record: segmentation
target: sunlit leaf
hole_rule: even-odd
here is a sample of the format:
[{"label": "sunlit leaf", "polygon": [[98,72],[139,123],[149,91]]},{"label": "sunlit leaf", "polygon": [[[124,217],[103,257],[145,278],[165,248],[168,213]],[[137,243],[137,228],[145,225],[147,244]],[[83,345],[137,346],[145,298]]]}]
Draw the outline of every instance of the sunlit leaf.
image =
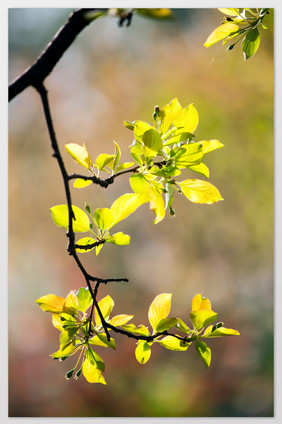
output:
[{"label": "sunlit leaf", "polygon": [[127,324],[127,322],[133,318],[135,316],[133,315],[119,314],[121,315],[117,315],[112,318],[111,319],[109,322],[111,325],[116,326],[121,326]]},{"label": "sunlit leaf", "polygon": [[115,157],[113,165],[114,170],[116,168],[120,160],[121,156],[121,150],[118,144],[114,140],[115,148]]},{"label": "sunlit leaf", "polygon": [[130,177],[130,185],[132,189],[135,193],[148,192],[150,185],[150,184],[147,180],[142,173],[136,173],[131,176]]},{"label": "sunlit leaf", "polygon": [[177,127],[183,127],[183,129],[182,130],[189,133],[193,133],[196,129],[198,125],[199,119],[198,111],[197,110],[194,105],[195,104],[190,104],[190,105],[184,108],[178,117],[174,120],[173,125]]},{"label": "sunlit leaf", "polygon": [[125,162],[117,166],[116,170],[115,171],[116,173],[130,168],[134,166],[136,164],[133,162]]},{"label": "sunlit leaf", "polygon": [[112,211],[110,209],[106,208],[99,208],[95,210],[93,217],[94,222],[98,229],[104,231],[110,228],[114,220],[114,216]]},{"label": "sunlit leaf", "polygon": [[189,179],[184,181],[177,183],[180,187],[183,193],[191,202],[195,203],[208,204],[212,204],[224,199],[222,198],[217,188],[210,183],[202,180],[194,179]]},{"label": "sunlit leaf", "polygon": [[118,245],[126,245],[130,244],[130,236],[122,232],[118,232],[111,236],[106,238],[106,242],[112,243]]},{"label": "sunlit leaf", "polygon": [[161,134],[165,134],[168,130],[170,126],[180,114],[182,112],[182,108],[177,98],[175,98],[168,104],[163,107],[160,111],[161,124],[159,129]]},{"label": "sunlit leaf", "polygon": [[36,300],[35,303],[39,304],[39,305],[43,311],[54,313],[62,313],[65,301],[65,298],[60,297],[53,294],[49,294],[44,296],[43,296]]},{"label": "sunlit leaf", "polygon": [[182,340],[170,335],[166,336],[160,340],[156,340],[160,345],[167,349],[175,351],[185,351],[189,348],[188,342],[186,346],[185,344]]},{"label": "sunlit leaf", "polygon": [[70,143],[65,145],[65,148],[68,153],[81,165],[89,170],[92,164],[92,161],[86,148],[84,144],[82,146],[75,143]]},{"label": "sunlit leaf", "polygon": [[201,163],[193,165],[189,165],[188,168],[191,170],[204,176],[207,178],[209,178],[209,169],[202,161]]},{"label": "sunlit leaf", "polygon": [[52,316],[52,322],[53,326],[59,330],[59,331],[63,331],[64,330],[63,325],[64,325],[67,320],[67,322],[71,321],[75,324],[76,321],[75,320],[71,315],[64,313],[59,314],[53,313]]},{"label": "sunlit leaf", "polygon": [[102,169],[116,158],[116,156],[114,155],[105,154],[100,154],[97,158],[96,160],[96,164],[99,170],[104,170]]},{"label": "sunlit leaf", "polygon": [[150,334],[148,328],[143,325],[139,325],[137,328],[134,324],[126,324],[127,325],[123,325],[121,328],[129,332],[130,332],[142,335],[148,336]]},{"label": "sunlit leaf", "polygon": [[78,326],[70,328],[62,331],[60,335],[60,350],[63,351],[71,343],[72,343],[73,336],[78,332]]},{"label": "sunlit leaf", "polygon": [[148,314],[148,318],[151,325],[154,331],[156,331],[157,326],[160,320],[166,318],[167,318],[168,315],[170,311],[171,305],[171,298],[172,294],[168,293],[164,293],[156,296],[149,308]]},{"label": "sunlit leaf", "polygon": [[111,205],[111,210],[114,216],[114,220],[112,224],[109,228],[126,218],[136,210],[140,206],[144,203],[148,201],[147,196],[143,196],[142,193],[126,193],[120,197]]},{"label": "sunlit leaf", "polygon": [[109,346],[113,349],[115,349],[115,340],[112,338],[111,337],[109,341],[105,333],[100,333],[89,339],[89,343],[96,346],[108,347]]},{"label": "sunlit leaf", "polygon": [[[89,231],[89,219],[86,213],[78,207],[72,205],[72,209],[75,217],[72,221],[73,231],[76,232],[85,232]],[[52,217],[54,221],[58,226],[68,229],[69,221],[69,214],[67,205],[58,205],[51,208]]]},{"label": "sunlit leaf", "polygon": [[191,330],[184,322],[182,319],[178,318],[176,318],[177,322],[177,328],[179,328],[179,330],[187,334],[190,334]]},{"label": "sunlit leaf", "polygon": [[[114,306],[114,302],[112,298],[108,295],[107,296],[100,300],[98,303],[100,310],[105,320],[108,318]],[[101,325],[101,322],[100,317],[96,308],[95,309],[95,320],[97,325]]]},{"label": "sunlit leaf", "polygon": [[153,127],[149,124],[143,121],[138,120],[138,121],[135,122],[134,129],[134,133],[135,139],[139,141],[141,144],[143,141],[143,136],[145,132],[150,130],[154,130],[156,131],[154,127]]},{"label": "sunlit leaf", "polygon": [[240,333],[236,330],[228,328],[222,327],[218,328],[211,332],[212,326],[208,327],[210,328],[207,328],[203,336],[204,337],[211,338],[216,337],[229,336],[240,335]]},{"label": "sunlit leaf", "polygon": [[195,347],[197,352],[201,358],[206,368],[207,368],[210,366],[211,360],[211,351],[209,347],[204,342],[200,341],[196,341],[195,343]]},{"label": "sunlit leaf", "polygon": [[[97,240],[93,238],[89,237],[83,237],[77,241],[77,245],[82,246],[90,246],[97,242]],[[94,249],[95,246],[93,246],[93,247],[85,249],[77,247],[76,250],[77,252],[81,253],[85,253],[90,251]]]},{"label": "sunlit leaf", "polygon": [[99,370],[103,372],[105,370],[105,366],[104,362],[100,356],[91,348],[89,347],[86,352],[86,358],[90,361],[92,365],[96,366]]},{"label": "sunlit leaf", "polygon": [[144,144],[143,150],[143,154],[145,158],[154,158],[159,151],[160,151],[163,146],[163,143],[161,137],[159,133],[155,128],[152,128],[146,131],[145,131],[143,135],[142,140]]},{"label": "sunlit leaf", "polygon": [[138,8],[137,7],[136,12],[147,17],[158,19],[163,19],[170,18],[172,14],[171,9],[163,8],[148,8],[144,9],[140,8]]},{"label": "sunlit leaf", "polygon": [[212,32],[204,44],[205,47],[209,47],[231,35],[239,31],[239,26],[233,23],[228,22],[224,22]]},{"label": "sunlit leaf", "polygon": [[151,185],[149,188],[150,208],[154,213],[156,216],[155,221],[154,219],[154,224],[156,224],[163,220],[165,216],[165,206],[164,201],[162,196],[162,192]]},{"label": "sunlit leaf", "polygon": [[237,16],[239,13],[239,9],[237,8],[218,8],[219,11],[226,15],[231,16]]},{"label": "sunlit leaf", "polygon": [[52,354],[50,356],[55,359],[58,359],[67,357],[75,352],[78,348],[77,343],[79,341],[75,340],[71,340],[73,341],[64,349],[60,349]]},{"label": "sunlit leaf", "polygon": [[196,310],[190,312],[190,318],[195,330],[197,330],[206,326],[210,324],[217,319],[217,315],[218,314],[213,311],[209,310]]},{"label": "sunlit leaf", "polygon": [[147,341],[143,340],[139,340],[137,346],[135,350],[135,354],[137,361],[141,364],[145,364],[149,359],[151,355],[151,348]]},{"label": "sunlit leaf", "polygon": [[205,297],[204,297],[200,294],[196,294],[192,300],[192,309],[193,311],[202,310],[211,311],[211,303],[209,299]]},{"label": "sunlit leaf", "polygon": [[200,143],[193,143],[191,144],[185,145],[181,147],[180,154],[176,156],[175,163],[176,166],[181,169],[182,168],[187,167],[191,165],[200,163],[201,162],[203,157],[202,146]]},{"label": "sunlit leaf", "polygon": [[76,292],[76,293],[78,300],[78,307],[79,311],[85,313],[88,308],[92,305],[93,300],[90,292],[88,288],[82,287]]},{"label": "sunlit leaf", "polygon": [[125,120],[124,122],[124,126],[129,129],[132,130],[134,130],[135,122],[136,121],[130,122],[132,121]]},{"label": "sunlit leaf", "polygon": [[100,370],[97,369],[95,365],[92,364],[88,358],[83,362],[82,367],[82,371],[84,376],[89,383],[97,383],[106,384],[106,382]]},{"label": "sunlit leaf", "polygon": [[156,331],[159,332],[166,331],[174,327],[177,323],[177,319],[175,318],[162,318],[158,323],[156,327]]},{"label": "sunlit leaf", "polygon": [[256,28],[249,30],[247,34],[242,43],[242,48],[244,55],[244,60],[246,60],[255,54],[259,46],[260,42],[260,36],[259,32],[257,28]]},{"label": "sunlit leaf", "polygon": [[70,292],[67,296],[64,303],[63,312],[68,313],[66,314],[74,315],[77,313],[79,304],[78,299],[75,293],[74,292]]},{"label": "sunlit leaf", "polygon": [[101,245],[96,246],[95,251],[97,257],[100,252],[103,246],[103,244],[99,244]]},{"label": "sunlit leaf", "polygon": [[198,143],[202,144],[202,150],[203,154],[206,154],[217,149],[224,147],[224,146],[219,140],[213,139],[211,140],[202,140]]},{"label": "sunlit leaf", "polygon": [[90,180],[85,180],[81,178],[77,178],[74,183],[73,186],[75,188],[84,188],[92,184],[92,181]]}]

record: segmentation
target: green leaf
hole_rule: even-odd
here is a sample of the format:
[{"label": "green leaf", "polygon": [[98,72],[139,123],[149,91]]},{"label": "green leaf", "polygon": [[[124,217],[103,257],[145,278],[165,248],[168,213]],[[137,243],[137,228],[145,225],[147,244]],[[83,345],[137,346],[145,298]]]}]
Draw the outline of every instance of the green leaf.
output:
[{"label": "green leaf", "polygon": [[78,307],[79,311],[85,313],[87,309],[91,306],[93,301],[92,298],[91,294],[88,288],[82,287],[76,292],[76,293],[78,300]]},{"label": "green leaf", "polygon": [[[86,213],[78,207],[72,205],[72,209],[75,217],[72,221],[73,229],[74,232],[85,232],[89,231],[89,219]],[[51,208],[52,217],[54,221],[58,226],[68,229],[69,221],[69,214],[67,205],[58,205]]]},{"label": "green leaf", "polygon": [[224,146],[219,140],[213,139],[211,140],[203,140],[199,142],[202,146],[202,150],[203,154],[206,154],[217,149],[224,147]]},{"label": "green leaf", "polygon": [[114,216],[114,220],[109,228],[115,225],[119,222],[126,218],[136,210],[140,206],[144,203],[148,201],[148,198],[141,193],[136,194],[134,193],[126,193],[120,197],[111,205],[111,210]]},{"label": "green leaf", "polygon": [[200,143],[190,143],[192,144],[184,145],[181,147],[180,154],[176,156],[175,163],[176,166],[181,169],[187,167],[191,165],[197,164],[201,162],[203,157],[202,146]]},{"label": "green leaf", "polygon": [[255,54],[259,46],[260,42],[260,36],[259,32],[257,28],[256,28],[249,30],[247,34],[242,43],[242,48],[244,55],[244,60],[246,60]]},{"label": "green leaf", "polygon": [[143,162],[140,155],[136,153],[134,153],[131,149],[131,154],[136,163],[141,167],[143,166]]},{"label": "green leaf", "polygon": [[126,324],[128,325],[123,325],[121,328],[126,331],[142,335],[147,336],[150,334],[148,328],[143,325],[139,325],[137,328],[134,324]]},{"label": "green leaf", "polygon": [[73,186],[75,188],[84,188],[92,184],[92,181],[90,180],[85,180],[81,178],[77,178],[74,183]]},{"label": "green leaf", "polygon": [[107,238],[106,237],[106,242],[112,243],[118,245],[129,245],[130,243],[130,236],[122,232],[118,232],[111,236]]},{"label": "green leaf", "polygon": [[212,204],[217,202],[223,200],[220,193],[217,188],[208,182],[196,179],[190,179],[177,183],[180,187],[183,193],[191,202],[195,203],[208,204]]},{"label": "green leaf", "polygon": [[78,341],[74,339],[69,345],[62,350],[63,349],[60,349],[52,354],[50,356],[55,359],[65,358],[71,355],[78,349],[80,349],[77,345],[77,343]]},{"label": "green leaf", "polygon": [[160,340],[156,340],[159,344],[167,349],[175,351],[186,351],[190,345],[187,343],[186,347],[184,342],[183,344],[183,341],[173,336],[169,335],[170,336],[165,336],[164,338]]},{"label": "green leaf", "polygon": [[72,290],[67,296],[63,307],[63,312],[67,313],[68,314],[73,315],[77,314],[78,308],[78,299],[76,295]]},{"label": "green leaf", "polygon": [[240,335],[240,333],[236,330],[228,328],[222,327],[218,328],[213,331],[211,331],[212,327],[211,325],[209,328],[207,328],[203,336],[204,337],[211,338],[216,337],[229,336]]},{"label": "green leaf", "polygon": [[100,252],[103,246],[103,244],[99,244],[101,245],[96,246],[95,253],[96,251],[96,255],[97,257]]},{"label": "green leaf", "polygon": [[134,130],[135,122],[134,120],[133,122],[125,120],[124,122],[124,126],[129,129],[133,131]]},{"label": "green leaf", "polygon": [[175,318],[162,318],[158,323],[156,327],[156,331],[159,332],[167,331],[168,330],[174,327],[177,323],[177,319]]},{"label": "green leaf", "polygon": [[237,16],[239,13],[239,9],[237,8],[218,8],[219,11],[226,15],[231,16]]},{"label": "green leaf", "polygon": [[68,153],[81,165],[87,169],[90,170],[91,164],[92,166],[92,161],[84,144],[82,146],[75,143],[70,143],[65,145],[65,148]]},{"label": "green leaf", "polygon": [[188,168],[193,171],[202,175],[207,178],[209,178],[209,169],[202,161],[201,163],[193,165],[189,165]]},{"label": "green leaf", "polygon": [[178,318],[176,318],[177,322],[177,328],[179,328],[179,330],[187,334],[190,334],[191,333],[191,329],[186,325],[182,319]]},{"label": "green leaf", "polygon": [[39,305],[43,311],[54,313],[62,313],[65,302],[65,298],[60,297],[53,294],[49,294],[44,296],[43,296],[36,300],[35,303],[39,304]]},{"label": "green leaf", "polygon": [[239,31],[239,26],[233,23],[228,22],[224,22],[212,32],[204,44],[204,46],[208,48],[209,47],[222,40]]},{"label": "green leaf", "polygon": [[93,216],[93,220],[97,228],[103,232],[111,227],[114,220],[114,216],[112,211],[110,209],[106,208],[100,208],[96,209]]},{"label": "green leaf", "polygon": [[151,348],[147,341],[143,340],[139,340],[137,346],[135,350],[135,354],[137,361],[141,364],[145,364],[149,359],[151,355]]},{"label": "green leaf", "polygon": [[179,116],[174,120],[173,125],[177,127],[182,127],[182,131],[184,132],[193,133],[196,129],[198,125],[199,119],[198,111],[197,110],[194,105],[195,104],[190,104],[190,105],[183,109]]},{"label": "green leaf", "polygon": [[100,356],[91,348],[89,347],[86,352],[86,358],[90,361],[92,365],[96,366],[99,370],[103,372],[105,370],[105,366],[104,362]]},{"label": "green leaf", "polygon": [[108,347],[108,346],[115,350],[115,340],[112,338],[111,337],[109,341],[105,333],[98,333],[98,334],[93,337],[94,338],[89,339],[89,343],[93,345],[99,346]]},{"label": "green leaf", "polygon": [[116,156],[114,155],[105,154],[101,154],[97,157],[96,162],[96,164],[99,170],[103,170],[105,166],[109,164],[114,160],[115,160]]},{"label": "green leaf", "polygon": [[145,9],[141,8],[137,8],[136,11],[139,14],[143,15],[147,17],[158,19],[166,19],[171,17],[172,15],[171,9],[163,8],[147,8]]},{"label": "green leaf", "polygon": [[210,324],[217,319],[217,315],[218,314],[213,311],[205,310],[194,310],[190,312],[190,318],[195,330],[198,330]]},{"label": "green leaf", "polygon": [[120,160],[121,156],[121,150],[118,144],[114,141],[115,147],[115,157],[113,165],[114,170],[116,168]]},{"label": "green leaf", "polygon": [[133,162],[125,162],[123,163],[118,166],[117,167],[115,171],[116,173],[130,168],[136,164]]},{"label": "green leaf", "polygon": [[211,360],[211,352],[210,348],[206,345],[206,343],[200,341],[196,341],[195,343],[195,347],[197,352],[201,358],[206,368],[207,368],[210,366]]},{"label": "green leaf", "polygon": [[78,332],[79,328],[78,325],[77,327],[69,328],[61,332],[60,337],[60,350],[63,351],[64,351],[67,346],[71,343],[74,335]]},{"label": "green leaf", "polygon": [[109,322],[111,325],[116,326],[122,326],[126,324],[130,320],[135,316],[133,315],[120,314],[113,317]]},{"label": "green leaf", "polygon": [[164,293],[155,297],[149,308],[148,314],[148,318],[151,325],[155,332],[158,325],[158,324],[162,319],[167,318],[171,308],[171,298],[172,294],[168,293]]},{"label": "green leaf", "polygon": [[160,111],[160,113],[161,123],[159,128],[162,135],[166,133],[168,130],[170,126],[180,114],[182,112],[182,108],[177,98],[175,98],[168,104],[163,107]]},{"label": "green leaf", "polygon": [[70,315],[65,313],[61,313],[59,314],[53,313],[52,316],[52,323],[55,328],[62,332],[64,329],[63,327],[66,322],[68,323],[72,322],[71,323],[75,324],[76,322],[76,321],[73,316]]},{"label": "green leaf", "polygon": [[[108,295],[107,296],[100,300],[98,303],[100,310],[105,320],[108,318],[114,306],[114,302],[112,298]],[[97,325],[101,325],[101,320],[96,308],[95,309],[95,320]]]},{"label": "green leaf", "polygon": [[165,210],[166,210],[170,207],[171,207],[173,201],[174,187],[173,188],[172,184],[167,183],[165,186],[166,191],[165,196]]},{"label": "green leaf", "polygon": [[[77,245],[82,246],[87,246],[92,245],[92,244],[97,242],[97,240],[93,238],[89,237],[83,237],[77,241]],[[86,253],[94,249],[95,246],[92,247],[88,249],[78,248],[77,246],[76,250],[77,252],[82,253]]]},{"label": "green leaf", "polygon": [[211,311],[211,303],[209,299],[205,297],[204,297],[200,294],[198,294],[194,296],[192,300],[192,310],[195,311],[200,310]]},{"label": "green leaf", "polygon": [[159,133],[155,128],[152,128],[148,130],[143,134],[142,140],[145,146],[144,148],[143,146],[143,153],[145,158],[149,158],[150,159],[154,158],[157,154],[162,148],[163,147],[163,143],[161,137]]},{"label": "green leaf", "polygon": [[134,129],[134,133],[135,139],[139,141],[141,144],[143,141],[143,137],[145,132],[150,130],[154,130],[156,131],[154,127],[143,121],[138,120],[138,121],[135,122]]},{"label": "green leaf", "polygon": [[100,370],[96,368],[96,366],[92,364],[88,358],[83,362],[82,367],[82,372],[84,376],[89,383],[97,383],[106,384],[106,382]]},{"label": "green leaf", "polygon": [[155,213],[156,217],[154,221],[154,224],[156,224],[163,220],[165,216],[165,206],[164,201],[162,196],[162,192],[156,188],[150,185],[149,189],[150,205],[150,209]]}]

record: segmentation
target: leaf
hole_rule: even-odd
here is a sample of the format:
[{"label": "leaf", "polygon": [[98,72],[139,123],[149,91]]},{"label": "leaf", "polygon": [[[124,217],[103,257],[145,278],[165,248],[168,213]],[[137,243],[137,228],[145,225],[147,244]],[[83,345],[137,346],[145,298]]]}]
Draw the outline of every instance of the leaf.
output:
[{"label": "leaf", "polygon": [[66,330],[63,330],[60,335],[60,350],[62,351],[66,350],[64,349],[69,346],[69,345],[72,341],[73,337],[78,331],[79,327],[77,325],[76,327],[70,328]]},{"label": "leaf", "polygon": [[177,98],[175,98],[168,104],[163,107],[160,111],[160,113],[161,123],[159,128],[161,135],[166,133],[168,130],[170,126],[180,114],[182,112],[182,108]]},{"label": "leaf", "polygon": [[171,298],[172,294],[168,293],[163,293],[155,297],[149,308],[148,314],[148,318],[151,325],[154,331],[156,331],[157,326],[160,320],[167,317],[170,311],[171,307]]},{"label": "leaf", "polygon": [[189,169],[202,175],[207,178],[209,178],[209,169],[202,161],[201,163],[193,165],[189,165],[188,167]]},{"label": "leaf", "polygon": [[107,238],[106,237],[106,242],[109,242],[118,245],[129,245],[130,243],[130,236],[122,232],[118,232],[111,236]]},{"label": "leaf", "polygon": [[93,345],[106,347],[110,346],[111,348],[115,350],[115,340],[112,338],[111,337],[109,341],[105,333],[100,333],[96,335],[93,338],[89,339],[89,343]]},{"label": "leaf", "polygon": [[72,321],[75,325],[76,320],[70,315],[65,313],[58,314],[54,313],[52,315],[52,325],[60,331],[64,331],[63,325],[64,325],[66,321],[68,322]]},{"label": "leaf", "polygon": [[188,342],[186,346],[185,347],[185,342],[183,347],[183,341],[173,336],[169,335],[170,336],[165,336],[164,338],[160,340],[156,340],[159,344],[167,349],[175,351],[185,351],[189,348]]},{"label": "leaf", "polygon": [[141,144],[143,141],[143,136],[145,132],[150,130],[154,130],[156,131],[154,127],[143,121],[138,120],[138,121],[135,122],[134,129],[134,133],[135,139],[139,141]]},{"label": "leaf", "polygon": [[228,22],[224,22],[224,23],[215,29],[210,35],[204,44],[204,46],[208,48],[209,47],[231,35],[234,34],[240,30],[239,26],[233,23]]},{"label": "leaf", "polygon": [[210,324],[217,319],[217,315],[218,314],[213,311],[209,310],[196,310],[190,312],[190,318],[195,330],[198,330]]},{"label": "leaf", "polygon": [[87,169],[90,170],[91,164],[92,166],[92,161],[90,156],[84,144],[82,146],[75,143],[70,143],[65,145],[65,148],[68,153],[81,165]]},{"label": "leaf", "polygon": [[218,8],[219,11],[226,15],[231,16],[237,16],[239,13],[239,9],[235,8]]},{"label": "leaf", "polygon": [[185,145],[181,147],[180,154],[177,155],[175,161],[175,165],[180,169],[191,165],[200,163],[201,162],[203,157],[202,146],[200,143],[190,143],[192,144]]},{"label": "leaf", "polygon": [[121,150],[118,144],[114,141],[115,147],[115,157],[113,165],[114,170],[116,168],[120,160],[121,156]]},{"label": "leaf", "polygon": [[206,368],[207,368],[210,366],[211,360],[211,350],[206,344],[206,343],[200,341],[196,341],[195,343],[195,347],[197,352],[201,358]]},{"label": "leaf", "polygon": [[92,298],[91,294],[88,288],[82,287],[76,292],[76,293],[78,301],[78,308],[81,312],[85,313],[90,306],[91,306],[93,301]]},{"label": "leaf", "polygon": [[183,127],[182,131],[188,132],[189,133],[193,133],[196,129],[198,125],[199,119],[198,111],[197,110],[194,105],[195,104],[190,104],[190,105],[183,109],[179,116],[174,120],[173,125],[177,127]]},{"label": "leaf", "polygon": [[74,292],[70,292],[67,296],[64,303],[63,312],[64,312],[71,315],[75,315],[77,313],[79,304],[78,301],[78,299],[75,293]]},{"label": "leaf", "polygon": [[89,347],[86,352],[86,358],[90,361],[92,365],[96,366],[99,370],[103,372],[105,370],[105,366],[104,362],[100,356],[91,348]]},{"label": "leaf", "polygon": [[118,166],[117,167],[115,171],[116,173],[130,168],[136,164],[133,162],[125,162],[123,163]]},{"label": "leaf", "polygon": [[216,337],[229,336],[240,335],[240,333],[236,330],[228,328],[222,327],[218,328],[211,332],[212,326],[208,327],[210,328],[207,328],[203,336],[204,337],[211,338]]},{"label": "leaf", "polygon": [[260,36],[259,32],[257,28],[256,28],[249,30],[247,34],[242,43],[242,48],[244,55],[244,60],[246,60],[255,54],[259,46],[260,42]]},{"label": "leaf", "polygon": [[190,328],[186,325],[182,319],[178,318],[176,318],[177,322],[177,328],[179,328],[179,330],[187,334],[190,334],[191,332]]},{"label": "leaf", "polygon": [[150,185],[146,178],[145,178],[143,174],[138,172],[130,176],[130,185],[134,193],[148,192]]},{"label": "leaf", "polygon": [[123,329],[126,331],[142,335],[148,336],[150,334],[148,328],[143,325],[139,325],[137,328],[134,324],[126,324],[128,325],[123,325],[122,328]]},{"label": "leaf", "polygon": [[156,327],[156,331],[159,332],[167,331],[168,330],[174,327],[177,323],[177,319],[175,318],[162,318],[158,323]]},{"label": "leaf", "polygon": [[203,154],[206,154],[217,149],[224,147],[224,146],[219,140],[213,139],[211,140],[203,140],[198,143],[202,144],[202,150]]},{"label": "leaf", "polygon": [[108,208],[100,208],[96,209],[93,216],[93,220],[97,228],[103,232],[111,227],[112,224],[114,220],[114,216],[112,211]]},{"label": "leaf", "polygon": [[193,311],[202,310],[211,311],[211,304],[209,299],[205,297],[201,297],[203,296],[200,294],[196,294],[192,300],[192,309]]},{"label": "leaf", "polygon": [[[100,300],[98,303],[100,310],[105,320],[108,318],[114,306],[114,302],[112,298],[108,295],[107,296]],[[101,325],[101,322],[100,317],[97,311],[97,308],[95,308],[95,320],[97,325]]]},{"label": "leaf", "polygon": [[121,326],[127,324],[127,322],[133,318],[135,316],[133,315],[120,314],[113,317],[109,322],[111,325],[116,326]]},{"label": "leaf", "polygon": [[89,383],[97,383],[106,384],[106,382],[103,376],[102,375],[101,371],[96,368],[95,365],[92,364],[88,358],[83,362],[82,367],[82,372],[84,376]]},{"label": "leaf", "polygon": [[114,155],[104,154],[100,154],[96,159],[96,164],[99,170],[103,170],[106,165],[107,165],[115,159],[117,157]]},{"label": "leaf", "polygon": [[[89,219],[86,213],[78,207],[72,205],[72,209],[75,217],[72,221],[73,231],[76,232],[85,232],[89,231]],[[54,221],[58,226],[68,229],[69,221],[69,214],[67,205],[58,205],[51,208],[52,217]]]},{"label": "leaf", "polygon": [[135,122],[136,121],[130,122],[132,121],[125,120],[123,125],[127,128],[131,130],[134,130]]},{"label": "leaf", "polygon": [[136,210],[140,206],[144,203],[148,201],[147,197],[140,193],[137,194],[133,193],[126,193],[120,197],[111,205],[111,210],[114,216],[114,220],[109,229],[115,225],[119,222],[126,218]]},{"label": "leaf", "polygon": [[[77,245],[82,246],[89,246],[97,242],[97,240],[93,238],[89,237],[83,237],[77,241]],[[87,249],[79,248],[77,246],[76,251],[80,253],[85,253],[90,251],[94,249],[95,246],[92,247]]]},{"label": "leaf", "polygon": [[139,14],[144,15],[147,17],[158,19],[163,19],[170,18],[172,15],[171,9],[165,8],[147,8],[145,9],[141,8],[137,8],[136,11]]},{"label": "leaf", "polygon": [[85,180],[81,178],[77,178],[74,183],[73,186],[75,188],[84,188],[92,184],[92,181],[90,180]]},{"label": "leaf", "polygon": [[36,300],[35,303],[39,304],[39,305],[43,311],[54,313],[62,313],[65,301],[65,298],[60,297],[53,294],[49,294],[44,296],[43,296]]},{"label": "leaf", "polygon": [[177,183],[180,187],[183,193],[190,201],[194,203],[207,204],[212,204],[217,202],[223,200],[220,193],[217,188],[208,182],[196,179],[190,179]]},{"label": "leaf", "polygon": [[154,213],[155,213],[156,217],[154,221],[154,224],[156,224],[163,220],[165,216],[165,206],[162,194],[159,190],[152,186],[149,187],[150,208]]},{"label": "leaf", "polygon": [[157,154],[162,148],[163,147],[163,143],[160,135],[158,131],[154,128],[147,130],[143,135],[142,140],[145,146],[144,148],[143,146],[143,153],[145,158],[149,158],[150,159],[154,158]]},{"label": "leaf", "polygon": [[151,355],[151,348],[147,341],[143,340],[139,340],[137,346],[135,350],[135,354],[137,361],[141,364],[145,364],[149,359]]},{"label": "leaf", "polygon": [[50,356],[55,359],[65,358],[69,356],[75,352],[75,351],[80,348],[77,345],[77,340],[72,340],[72,341],[64,350],[60,349],[52,354]]},{"label": "leaf", "polygon": [[101,244],[97,246],[96,247],[95,251],[96,249],[96,255],[97,257],[100,252],[103,246],[103,244]]}]

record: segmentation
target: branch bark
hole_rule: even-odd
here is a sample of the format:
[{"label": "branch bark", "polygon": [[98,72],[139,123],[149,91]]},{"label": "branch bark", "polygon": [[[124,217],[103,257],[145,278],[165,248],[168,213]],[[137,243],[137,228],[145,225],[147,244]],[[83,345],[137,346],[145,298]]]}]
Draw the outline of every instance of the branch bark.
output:
[{"label": "branch bark", "polygon": [[104,11],[108,9],[86,9],[81,8],[74,11],[63,26],[59,30],[48,44],[36,61],[9,85],[9,102],[28,87],[32,86],[36,88],[41,86],[46,78],[52,71],[65,52],[70,46],[78,35],[91,21],[85,17],[87,12]]}]

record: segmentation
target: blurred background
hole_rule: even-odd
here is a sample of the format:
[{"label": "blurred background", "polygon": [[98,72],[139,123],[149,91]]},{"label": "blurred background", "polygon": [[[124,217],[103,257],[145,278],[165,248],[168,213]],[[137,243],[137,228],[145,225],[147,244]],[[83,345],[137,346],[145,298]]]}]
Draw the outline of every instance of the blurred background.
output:
[{"label": "blurred background", "polygon": [[[122,147],[122,161],[131,160],[127,146],[132,142],[132,132],[123,127],[123,121],[140,119],[151,122],[154,105],[163,106],[176,96],[184,107],[193,102],[201,116],[195,140],[218,138],[226,147],[206,156],[205,162],[210,168],[210,182],[218,187],[225,201],[212,205],[194,205],[182,196],[175,196],[176,218],[167,217],[159,224],[153,225],[154,216],[146,204],[116,228],[131,235],[131,245],[122,247],[106,245],[97,258],[92,251],[80,257],[90,273],[99,277],[129,277],[129,283],[108,285],[100,289],[100,297],[110,294],[115,301],[114,314],[135,314],[134,323],[148,325],[147,312],[152,299],[161,292],[172,293],[172,315],[177,315],[187,322],[193,296],[199,292],[210,299],[220,322],[241,332],[241,337],[211,339],[208,343],[212,350],[212,366],[206,370],[193,346],[186,352],[172,352],[155,345],[149,362],[142,366],[134,359],[135,342],[124,337],[116,337],[117,351],[96,348],[105,361],[107,386],[88,384],[82,375],[78,381],[65,381],[64,374],[75,365],[75,357],[60,363],[47,356],[58,349],[58,331],[52,326],[50,314],[43,313],[33,301],[49,292],[65,297],[70,290],[84,286],[83,278],[72,258],[66,253],[67,241],[64,230],[53,224],[49,208],[66,202],[59,167],[53,157],[39,97],[31,87],[9,103],[9,415],[15,417],[267,417],[273,415],[273,98],[273,11],[267,18],[258,52],[245,63],[239,44],[228,54],[220,43],[207,49],[202,44],[224,16],[215,9],[174,9],[174,20],[158,21],[135,16],[130,27],[118,28],[116,19],[108,17],[97,20],[82,32],[63,57],[46,81],[56,133],[68,172],[80,172],[80,167],[63,151],[66,143],[84,143],[94,160],[100,153],[114,153],[113,139]],[[72,11],[68,9],[9,9],[9,81],[13,80],[34,61]],[[73,190],[73,203],[83,209],[85,200],[92,208],[109,207],[119,195],[131,191],[126,174],[106,190],[95,186],[81,190]]]}]

